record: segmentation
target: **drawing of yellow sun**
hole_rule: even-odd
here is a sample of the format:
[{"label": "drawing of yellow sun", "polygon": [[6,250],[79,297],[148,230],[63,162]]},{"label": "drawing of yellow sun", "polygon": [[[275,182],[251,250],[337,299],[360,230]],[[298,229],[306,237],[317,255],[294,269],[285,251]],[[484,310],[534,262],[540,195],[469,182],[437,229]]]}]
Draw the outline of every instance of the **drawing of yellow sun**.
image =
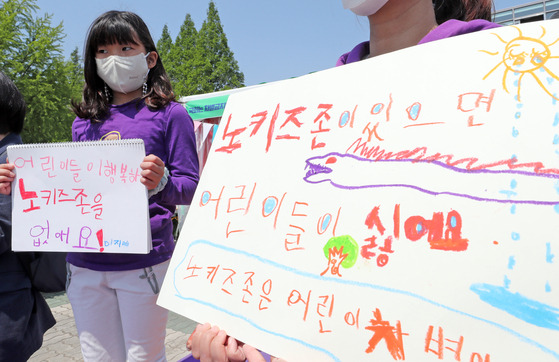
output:
[{"label": "drawing of yellow sun", "polygon": [[[530,75],[546,93],[556,100],[559,100],[558,96],[554,95],[546,86],[543,78],[559,81],[559,77],[552,72],[546,64],[550,59],[559,58],[552,55],[551,47],[559,41],[559,38],[548,44],[542,40],[546,33],[545,27],[541,26],[542,34],[539,38],[535,38],[524,36],[519,28],[515,26],[510,26],[518,31],[519,36],[507,42],[501,38],[498,34],[493,33],[505,46],[501,61],[482,78],[486,79],[501,66],[505,67],[503,74],[502,83],[503,89],[508,93],[510,93],[507,86],[508,77],[512,74],[519,77],[514,83],[517,89],[516,96],[519,103],[520,97],[522,80],[526,75]],[[492,55],[499,55],[499,52],[492,52],[485,50],[480,51]]]}]

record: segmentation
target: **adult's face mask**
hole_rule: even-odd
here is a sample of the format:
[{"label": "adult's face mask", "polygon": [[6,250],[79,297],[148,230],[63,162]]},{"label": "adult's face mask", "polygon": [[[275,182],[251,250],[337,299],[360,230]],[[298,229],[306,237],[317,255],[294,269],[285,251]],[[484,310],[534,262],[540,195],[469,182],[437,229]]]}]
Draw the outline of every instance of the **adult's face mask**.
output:
[{"label": "adult's face mask", "polygon": [[103,59],[96,59],[97,69],[97,73],[102,80],[114,91],[120,92],[125,94],[139,89],[145,81],[149,72],[146,59],[149,53],[145,55],[141,53],[133,56],[121,56],[113,55]]},{"label": "adult's face mask", "polygon": [[371,15],[375,13],[383,6],[389,1],[387,0],[342,0],[343,6],[345,9],[349,9],[358,15],[363,16],[367,16]]}]

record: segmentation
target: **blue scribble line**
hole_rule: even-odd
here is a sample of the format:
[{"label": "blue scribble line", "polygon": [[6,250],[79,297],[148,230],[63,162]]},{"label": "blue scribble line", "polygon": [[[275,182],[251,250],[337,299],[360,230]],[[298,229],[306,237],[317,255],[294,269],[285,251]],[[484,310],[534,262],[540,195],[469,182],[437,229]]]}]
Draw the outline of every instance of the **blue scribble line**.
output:
[{"label": "blue scribble line", "polygon": [[559,309],[555,308],[527,298],[517,293],[513,293],[502,287],[482,283],[471,285],[470,289],[478,295],[481,300],[494,307],[504,311],[515,317],[537,326],[548,329],[559,330]]},{"label": "blue scribble line", "polygon": [[528,172],[529,171],[509,170],[465,169],[451,166],[443,162],[432,160],[402,159],[378,160],[364,158],[350,154],[344,154],[336,152],[332,152],[325,155],[312,157],[306,160],[306,168],[310,169],[302,179],[308,183],[315,184],[325,182],[329,182],[335,187],[340,189],[351,190],[394,187],[401,188],[408,188],[416,190],[426,194],[435,196],[440,195],[445,195],[470,199],[476,201],[491,202],[509,204],[559,205],[559,200],[544,201],[534,200],[520,200],[489,198],[471,195],[457,192],[443,191],[433,191],[418,186],[407,184],[374,184],[351,186],[339,184],[330,178],[314,181],[309,180],[308,177],[316,173],[329,174],[333,170],[327,166],[311,162],[333,156],[345,158],[350,158],[365,163],[402,163],[419,164],[417,163],[432,164],[444,168],[457,173],[470,174],[498,174],[519,175],[542,178],[553,179],[559,179],[559,174]]},{"label": "blue scribble line", "polygon": [[554,260],[555,256],[552,252],[551,249],[551,243],[547,242],[549,243],[546,243],[546,262],[549,263],[553,263],[553,258]]},{"label": "blue scribble line", "polygon": [[514,336],[524,342],[532,345],[538,348],[543,352],[549,354],[559,361],[559,352],[553,350],[524,335],[498,323],[479,317],[436,302],[418,294],[406,291],[374,284],[323,276],[307,272],[281,264],[246,251],[236,249],[204,240],[198,240],[191,242],[184,257],[175,268],[173,276],[173,284],[177,293],[176,296],[184,300],[189,300],[221,311],[246,322],[265,333],[296,342],[307,347],[327,354],[337,361],[341,361],[330,352],[325,350],[320,347],[311,345],[301,340],[271,331],[260,326],[253,321],[243,316],[199,299],[193,298],[189,298],[182,296],[176,284],[176,274],[179,268],[184,262],[189,254],[190,249],[198,244],[210,246],[231,253],[254,259],[260,262],[285,271],[316,280],[323,281],[369,289],[374,289],[392,293],[399,294],[414,298],[432,305],[493,326]]}]

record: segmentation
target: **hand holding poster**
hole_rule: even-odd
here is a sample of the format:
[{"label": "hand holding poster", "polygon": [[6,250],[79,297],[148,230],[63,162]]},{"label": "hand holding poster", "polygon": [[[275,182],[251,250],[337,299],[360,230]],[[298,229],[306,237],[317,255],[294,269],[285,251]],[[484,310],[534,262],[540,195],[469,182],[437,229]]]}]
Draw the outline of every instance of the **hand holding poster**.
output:
[{"label": "hand holding poster", "polygon": [[151,248],[151,238],[146,187],[140,182],[140,165],[145,155],[143,140],[119,140],[72,143],[19,145],[8,147],[8,158],[15,166],[16,177],[12,185],[13,211],[12,249],[16,251],[42,251],[130,253],[148,253]]},{"label": "hand holding poster", "polygon": [[547,22],[491,30],[430,43],[230,96],[203,175],[183,229],[159,298],[159,304],[200,322],[215,323],[236,338],[289,361],[442,360],[483,361],[559,361],[559,223],[559,145],[559,38],[559,23]]}]

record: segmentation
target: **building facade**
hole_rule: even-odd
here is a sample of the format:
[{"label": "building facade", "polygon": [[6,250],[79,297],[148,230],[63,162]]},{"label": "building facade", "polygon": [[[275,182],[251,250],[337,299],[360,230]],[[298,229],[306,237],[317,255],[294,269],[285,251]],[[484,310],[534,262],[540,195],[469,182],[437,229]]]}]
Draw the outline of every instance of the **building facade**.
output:
[{"label": "building facade", "polygon": [[504,25],[511,25],[542,20],[546,20],[552,18],[552,16],[559,17],[559,0],[545,0],[543,1],[539,1],[531,2],[521,5],[500,10],[494,13],[494,22]]}]

